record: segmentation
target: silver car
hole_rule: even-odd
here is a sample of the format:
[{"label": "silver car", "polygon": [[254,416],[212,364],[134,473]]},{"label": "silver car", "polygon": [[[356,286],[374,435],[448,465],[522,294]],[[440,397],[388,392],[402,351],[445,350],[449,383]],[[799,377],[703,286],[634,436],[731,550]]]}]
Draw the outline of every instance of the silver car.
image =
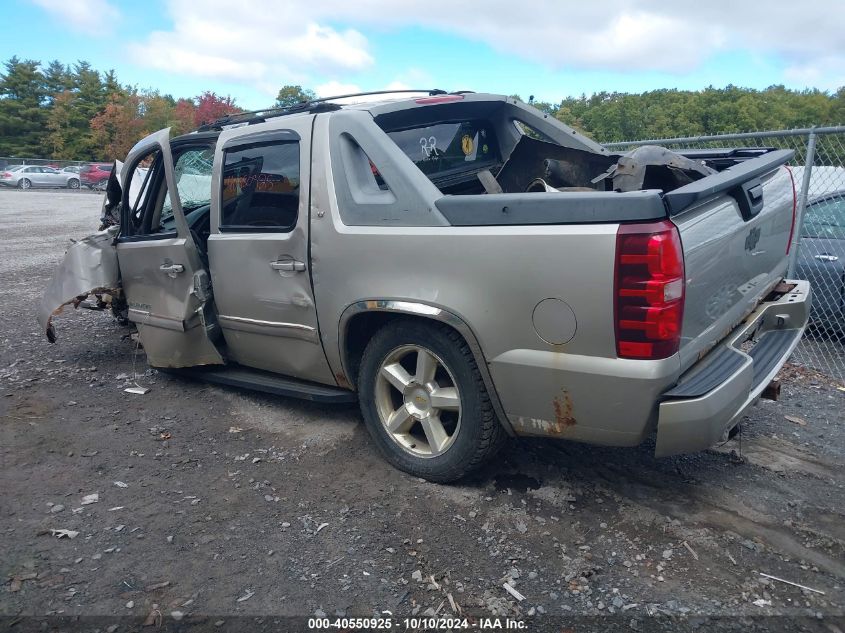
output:
[{"label": "silver car", "polygon": [[60,170],[46,166],[29,165],[31,166],[18,166],[0,171],[0,185],[28,189],[36,187],[78,189],[80,185],[79,174],[71,171]]},{"label": "silver car", "polygon": [[38,320],[50,340],[55,340],[52,316],[91,292],[135,323],[150,365],[208,381],[328,402],[358,401],[369,432],[385,457],[399,469],[435,481],[454,481],[491,458],[508,436],[528,435],[629,447],[655,434],[657,456],[705,449],[731,434],[789,356],[805,329],[812,297],[808,282],[784,279],[794,214],[794,186],[785,165],[794,153],[784,150],[707,151],[691,157],[653,146],[616,155],[545,114],[507,96],[438,92],[404,99],[354,105],[319,100],[276,111],[238,114],[176,139],[165,129],[138,142],[106,189],[103,231],[73,244],[40,303]]}]

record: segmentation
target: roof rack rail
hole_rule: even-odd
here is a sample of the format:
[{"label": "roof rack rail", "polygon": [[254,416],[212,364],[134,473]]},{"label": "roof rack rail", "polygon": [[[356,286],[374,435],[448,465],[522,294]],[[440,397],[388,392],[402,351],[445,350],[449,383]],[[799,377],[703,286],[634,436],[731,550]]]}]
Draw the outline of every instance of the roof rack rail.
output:
[{"label": "roof rack rail", "polygon": [[449,94],[444,90],[436,89],[406,89],[371,91],[338,95],[307,100],[283,107],[273,107],[257,110],[243,112],[227,115],[210,123],[198,127],[197,131],[221,130],[224,125],[245,124],[249,125],[263,122],[270,118],[278,117],[301,112],[309,112],[332,111],[340,108],[340,106],[329,102],[335,100],[356,97],[389,94],[416,93],[426,93],[430,96]]}]

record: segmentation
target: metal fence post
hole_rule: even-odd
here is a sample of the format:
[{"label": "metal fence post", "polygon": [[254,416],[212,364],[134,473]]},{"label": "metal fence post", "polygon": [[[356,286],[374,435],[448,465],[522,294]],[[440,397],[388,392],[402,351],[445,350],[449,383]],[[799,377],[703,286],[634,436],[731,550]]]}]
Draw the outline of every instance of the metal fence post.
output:
[{"label": "metal fence post", "polygon": [[807,203],[812,170],[814,164],[815,156],[816,141],[817,137],[815,128],[809,134],[807,147],[805,164],[800,191],[797,202],[795,223],[789,257],[787,274],[789,278],[793,278],[799,249],[803,226],[804,216]]}]

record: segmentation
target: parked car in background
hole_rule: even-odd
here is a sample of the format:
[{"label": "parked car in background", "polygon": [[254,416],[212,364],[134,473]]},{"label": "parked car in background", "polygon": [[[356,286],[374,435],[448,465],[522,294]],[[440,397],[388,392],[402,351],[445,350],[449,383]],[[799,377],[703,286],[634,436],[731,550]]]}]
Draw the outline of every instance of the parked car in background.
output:
[{"label": "parked car in background", "polygon": [[81,184],[91,189],[104,189],[108,181],[112,167],[111,163],[91,163],[81,167],[79,174]]},{"label": "parked car in background", "polygon": [[823,331],[845,340],[845,189],[810,199],[806,208],[801,234],[802,241],[795,274],[812,281],[815,297],[810,319],[815,329]]},{"label": "parked car in background", "polygon": [[23,168],[25,165],[10,165],[0,170],[0,185],[9,186],[17,186],[17,179],[16,172]]},{"label": "parked car in background", "polygon": [[80,166],[76,165],[70,165],[72,166],[67,166],[61,169],[64,172],[78,174],[79,174],[80,170]]},{"label": "parked car in background", "polygon": [[[811,281],[815,298],[810,315],[811,331],[816,334],[835,337],[845,342],[845,167],[829,166],[813,166],[808,187],[808,200],[801,229],[801,239],[797,256],[795,276]],[[792,167],[796,188],[800,189],[804,175],[804,166]]]},{"label": "parked car in background", "polygon": [[29,165],[9,168],[4,169],[0,176],[0,184],[25,189],[29,189],[33,187],[44,187],[77,189],[81,186],[78,174],[63,171],[45,166]]}]

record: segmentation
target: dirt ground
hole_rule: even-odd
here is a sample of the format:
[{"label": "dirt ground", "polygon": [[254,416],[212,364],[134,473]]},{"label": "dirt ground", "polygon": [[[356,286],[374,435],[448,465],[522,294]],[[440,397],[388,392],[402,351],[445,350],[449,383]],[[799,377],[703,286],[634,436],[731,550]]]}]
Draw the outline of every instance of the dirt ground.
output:
[{"label": "dirt ground", "polygon": [[[317,405],[197,383],[149,370],[142,354],[135,357],[126,330],[105,314],[82,309],[57,318],[58,343],[50,345],[38,328],[33,305],[71,238],[89,234],[98,221],[99,195],[0,190],[0,539],[0,615],[13,617],[61,615],[132,615],[141,619],[222,624],[236,616],[281,616],[466,615],[475,628],[480,617],[509,616],[530,624],[528,631],[575,616],[602,616],[590,621],[609,630],[647,630],[656,621],[674,622],[672,628],[710,621],[705,628],[845,631],[845,387],[794,364],[785,368],[780,402],[762,401],[745,420],[741,437],[715,450],[656,461],[650,447],[614,449],[551,441],[512,440],[499,459],[470,480],[449,487],[428,483],[392,469],[374,451],[355,407]],[[151,391],[143,396],[123,392],[135,375]],[[506,582],[525,597],[520,602],[502,587]],[[765,577],[763,573],[816,590],[804,589]],[[52,530],[79,532],[73,539]]]}]

